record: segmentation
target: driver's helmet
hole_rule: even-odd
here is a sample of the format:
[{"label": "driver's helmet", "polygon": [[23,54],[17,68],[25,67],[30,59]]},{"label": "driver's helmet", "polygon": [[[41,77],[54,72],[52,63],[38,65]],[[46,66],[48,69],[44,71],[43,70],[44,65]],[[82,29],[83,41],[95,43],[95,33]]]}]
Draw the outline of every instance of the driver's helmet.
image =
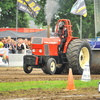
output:
[{"label": "driver's helmet", "polygon": [[65,23],[61,22],[59,24],[59,29],[63,29],[64,28],[64,24]]}]

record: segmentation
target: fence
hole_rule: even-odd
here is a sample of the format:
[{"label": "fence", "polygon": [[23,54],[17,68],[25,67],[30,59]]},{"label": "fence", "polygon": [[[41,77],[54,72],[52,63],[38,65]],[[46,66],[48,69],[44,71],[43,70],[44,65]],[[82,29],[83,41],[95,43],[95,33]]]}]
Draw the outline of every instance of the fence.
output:
[{"label": "fence", "polygon": [[23,66],[23,58],[24,54],[9,54],[9,62],[8,66],[11,67],[18,67],[16,66],[21,67]]}]

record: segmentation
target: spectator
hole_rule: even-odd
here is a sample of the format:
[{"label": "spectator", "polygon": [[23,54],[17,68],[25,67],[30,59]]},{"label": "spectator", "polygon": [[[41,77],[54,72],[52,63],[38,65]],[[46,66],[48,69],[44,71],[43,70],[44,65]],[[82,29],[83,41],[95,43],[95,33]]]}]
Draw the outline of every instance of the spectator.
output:
[{"label": "spectator", "polygon": [[14,41],[14,45],[13,43],[14,46],[15,51],[16,49],[16,41]]},{"label": "spectator", "polygon": [[13,38],[11,41],[10,48],[10,53],[15,53],[14,42]]},{"label": "spectator", "polygon": [[25,54],[26,54],[27,49],[28,51],[28,46],[27,45],[28,41],[26,37],[25,39],[22,44],[23,44],[24,48],[22,53]]},{"label": "spectator", "polygon": [[29,41],[27,46],[29,50],[30,48],[31,50],[31,41]]},{"label": "spectator", "polygon": [[9,50],[10,46],[10,40],[7,40],[7,47]]},{"label": "spectator", "polygon": [[10,46],[9,53],[13,53],[14,54],[16,52],[12,44]]},{"label": "spectator", "polygon": [[8,39],[4,38],[4,48],[7,48],[7,40]]},{"label": "spectator", "polygon": [[28,49],[28,45],[27,47],[28,44],[28,41],[26,37],[24,41],[24,42],[26,46],[26,49]]},{"label": "spectator", "polygon": [[24,48],[23,44],[22,43],[22,39],[20,39],[22,38],[18,39],[18,42],[17,47],[18,53],[22,53],[22,51]]},{"label": "spectator", "polygon": [[14,39],[11,39],[11,44],[14,45]]},{"label": "spectator", "polygon": [[[18,53],[26,54],[26,52],[29,53],[31,53],[31,40],[28,40],[26,37],[24,40],[21,38],[19,38],[17,42],[13,39],[12,40],[10,36],[6,37],[8,38],[3,37],[5,38],[0,38],[0,48],[4,48],[2,47],[7,48],[8,48],[9,53],[15,53],[16,51],[16,45],[17,43],[17,47]],[[33,37],[32,36],[32,38],[33,38]]]},{"label": "spectator", "polygon": [[9,35],[7,39],[10,41],[11,44],[11,37]]},{"label": "spectator", "polygon": [[7,39],[7,44],[8,52],[11,53],[10,48],[11,48],[10,43],[9,39],[8,41]]},{"label": "spectator", "polygon": [[26,37],[23,41],[27,46],[28,41]]},{"label": "spectator", "polygon": [[4,44],[2,42],[2,38],[0,38],[0,48],[3,48]]},{"label": "spectator", "polygon": [[31,41],[29,41],[27,46],[28,48],[28,52],[26,53],[31,53]]},{"label": "spectator", "polygon": [[4,38],[2,38],[2,42],[4,45]]}]

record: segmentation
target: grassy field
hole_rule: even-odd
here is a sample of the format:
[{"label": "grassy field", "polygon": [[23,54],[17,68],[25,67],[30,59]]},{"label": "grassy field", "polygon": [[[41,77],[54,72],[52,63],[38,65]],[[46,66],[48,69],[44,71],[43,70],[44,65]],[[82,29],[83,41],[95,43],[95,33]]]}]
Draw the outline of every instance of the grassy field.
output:
[{"label": "grassy field", "polygon": [[[30,81],[32,82],[26,81],[28,82],[17,82],[7,83],[9,82],[5,83],[0,83],[0,92],[7,91],[12,91],[24,89],[26,90],[34,88],[49,89],[53,89],[57,88],[60,89],[65,88],[66,90],[67,85],[67,81]],[[81,88],[88,88],[93,87],[98,88],[98,83],[100,80],[92,80],[88,82],[84,82],[79,80],[74,80],[75,88],[78,88],[76,89]]]}]

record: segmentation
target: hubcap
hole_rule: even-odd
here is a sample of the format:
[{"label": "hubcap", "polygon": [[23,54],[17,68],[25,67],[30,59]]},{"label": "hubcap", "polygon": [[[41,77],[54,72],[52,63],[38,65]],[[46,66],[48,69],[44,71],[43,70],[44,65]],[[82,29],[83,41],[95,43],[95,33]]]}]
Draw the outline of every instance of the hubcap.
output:
[{"label": "hubcap", "polygon": [[80,52],[79,59],[80,66],[83,70],[85,67],[86,62],[90,63],[89,62],[89,58],[90,58],[89,54],[89,50],[85,47],[83,47]]},{"label": "hubcap", "polygon": [[55,67],[55,62],[53,61],[50,66],[52,73],[54,71]]},{"label": "hubcap", "polygon": [[28,66],[27,69],[30,70],[31,70],[31,66]]}]

